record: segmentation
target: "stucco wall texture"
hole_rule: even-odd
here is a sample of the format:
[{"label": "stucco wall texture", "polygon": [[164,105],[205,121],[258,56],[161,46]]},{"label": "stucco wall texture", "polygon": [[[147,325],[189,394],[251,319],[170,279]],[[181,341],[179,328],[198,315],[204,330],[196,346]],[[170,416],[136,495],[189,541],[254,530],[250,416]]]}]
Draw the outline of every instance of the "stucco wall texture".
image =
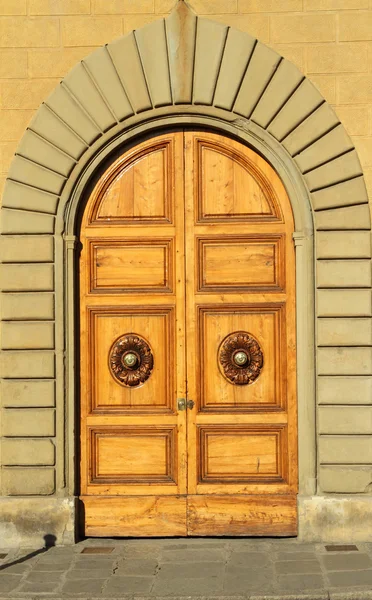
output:
[{"label": "stucco wall texture", "polygon": [[[372,0],[191,0],[190,5],[199,14],[238,28],[249,33],[276,50],[306,74],[332,106],[354,142],[362,164],[370,197],[372,197]],[[97,47],[169,13],[176,0],[0,0],[0,189],[2,189],[11,160],[21,136],[39,105],[73,66]]]}]

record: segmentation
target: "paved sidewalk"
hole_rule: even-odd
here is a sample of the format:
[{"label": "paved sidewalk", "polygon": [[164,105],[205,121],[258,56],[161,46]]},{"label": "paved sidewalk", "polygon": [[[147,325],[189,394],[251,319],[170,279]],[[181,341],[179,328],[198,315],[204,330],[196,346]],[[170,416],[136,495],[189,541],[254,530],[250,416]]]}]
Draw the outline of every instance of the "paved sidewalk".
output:
[{"label": "paved sidewalk", "polygon": [[72,547],[54,547],[47,550],[33,549],[2,551],[8,555],[0,561],[0,598],[123,598],[149,599],[164,597],[218,598],[277,597],[307,598],[315,600],[372,599],[372,544],[358,544],[355,551],[326,550],[326,544],[305,544],[289,539],[189,539],[140,540],[88,539]]}]

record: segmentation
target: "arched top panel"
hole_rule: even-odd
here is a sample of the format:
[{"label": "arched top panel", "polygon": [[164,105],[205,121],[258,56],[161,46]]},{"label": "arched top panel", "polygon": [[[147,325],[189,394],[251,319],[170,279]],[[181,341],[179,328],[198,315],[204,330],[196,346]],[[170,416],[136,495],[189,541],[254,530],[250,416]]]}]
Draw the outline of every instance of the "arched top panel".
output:
[{"label": "arched top panel", "polygon": [[[100,48],[76,65],[40,107],[21,141],[11,166],[3,197],[2,231],[7,234],[26,233],[53,233],[60,198],[63,192],[85,167],[84,157],[103,148],[112,138],[155,115],[202,113],[224,115],[225,120],[241,126],[247,130],[251,127],[262,128],[274,144],[279,144],[300,174],[308,189],[315,214],[316,226],[328,228],[335,221],[346,224],[350,206],[354,206],[353,218],[359,228],[370,229],[370,219],[367,194],[361,166],[352,142],[332,109],[308,79],[292,64],[248,34],[195,15],[185,2],[179,1],[171,14]],[[23,219],[18,211],[28,211]]]},{"label": "arched top panel", "polygon": [[[201,133],[195,135],[193,153],[196,163],[195,168],[200,174],[200,178],[195,180],[195,197],[199,199],[197,215],[198,222],[273,222],[284,223],[284,217],[281,206],[283,201],[287,220],[293,221],[292,213],[282,182],[268,163],[255,152],[221,135]],[[172,199],[174,183],[172,176],[175,156],[174,137],[170,135],[160,135],[126,152],[111,165],[100,178],[93,190],[85,218],[86,225],[95,227],[107,225],[114,226],[146,224],[173,224],[173,216]],[[216,198],[219,199],[219,212],[216,214]],[[236,189],[240,189],[240,194],[236,194]]]},{"label": "arched top panel", "polygon": [[87,218],[88,224],[94,226],[105,225],[109,222],[111,226],[116,225],[151,224],[172,223],[173,219],[171,204],[172,189],[173,183],[171,178],[174,149],[174,141],[172,137],[165,135],[157,138],[156,142],[150,141],[124,154],[112,165],[100,179],[93,191],[90,210]]}]

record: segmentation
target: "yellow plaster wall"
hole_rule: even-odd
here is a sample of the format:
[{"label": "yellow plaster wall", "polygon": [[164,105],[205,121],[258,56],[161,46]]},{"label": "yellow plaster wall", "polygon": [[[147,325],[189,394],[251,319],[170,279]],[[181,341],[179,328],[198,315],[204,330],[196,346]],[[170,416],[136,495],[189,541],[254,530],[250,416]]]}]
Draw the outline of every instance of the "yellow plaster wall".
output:
[{"label": "yellow plaster wall", "polygon": [[[372,190],[372,0],[191,0],[190,4],[198,14],[205,15],[249,32],[293,62],[306,74],[335,109],[340,119],[353,139],[363,166],[371,199]],[[97,47],[117,37],[169,13],[176,0],[0,0],[0,190],[19,141],[32,116],[42,101],[74,64]]]}]

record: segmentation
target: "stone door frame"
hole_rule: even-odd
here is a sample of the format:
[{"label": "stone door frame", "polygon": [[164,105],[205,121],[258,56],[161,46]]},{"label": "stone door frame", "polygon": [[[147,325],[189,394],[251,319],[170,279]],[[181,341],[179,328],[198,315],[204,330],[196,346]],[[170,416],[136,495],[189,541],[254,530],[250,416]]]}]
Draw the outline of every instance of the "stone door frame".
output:
[{"label": "stone door frame", "polygon": [[[308,194],[301,178],[280,146],[273,148],[272,140],[259,128],[251,127],[249,131],[224,119],[203,115],[203,109],[191,116],[185,115],[181,108],[174,116],[158,119],[156,114],[145,124],[139,124],[107,143],[96,156],[87,163],[71,195],[66,197],[63,209],[57,214],[57,224],[63,231],[64,247],[60,258],[64,276],[60,295],[67,294],[64,315],[68,364],[65,385],[60,386],[60,403],[66,402],[68,414],[74,415],[79,402],[79,396],[76,388],[78,327],[76,323],[76,304],[78,297],[76,290],[76,250],[79,239],[77,230],[79,212],[87,197],[86,190],[92,176],[103,171],[101,166],[117,148],[124,153],[126,144],[134,145],[140,136],[157,134],[160,130],[182,127],[212,129],[217,132],[233,136],[252,148],[264,157],[278,173],[285,186],[291,202],[295,221],[294,241],[296,250],[297,354],[299,464],[299,494],[312,495],[316,493],[315,381],[314,293],[313,226]],[[68,447],[69,486],[76,496],[80,492],[76,486],[76,437],[73,432],[79,430],[79,424],[71,421],[69,425]]]}]

